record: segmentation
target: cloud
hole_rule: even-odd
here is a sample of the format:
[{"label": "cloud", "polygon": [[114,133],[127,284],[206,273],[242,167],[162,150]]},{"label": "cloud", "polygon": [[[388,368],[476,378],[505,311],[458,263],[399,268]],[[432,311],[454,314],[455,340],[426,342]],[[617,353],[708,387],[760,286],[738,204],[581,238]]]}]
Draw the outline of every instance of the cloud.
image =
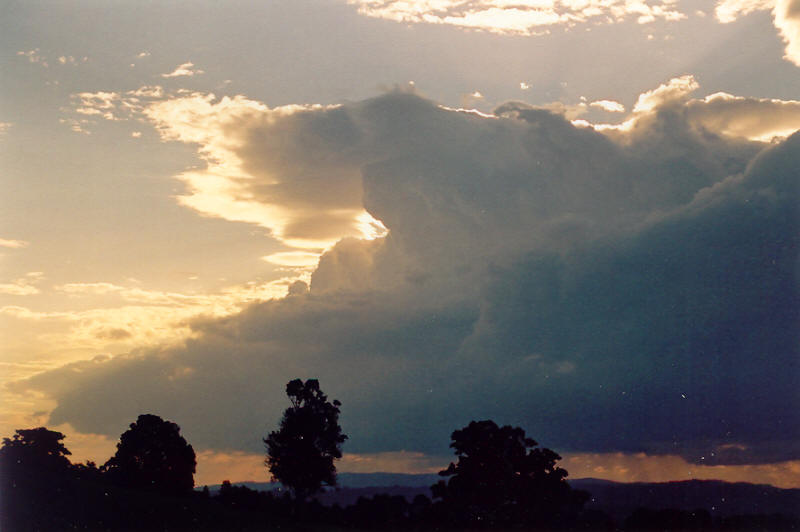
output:
[{"label": "cloud", "polygon": [[655,89],[641,94],[638,98],[633,110],[634,113],[645,113],[653,111],[657,108],[671,104],[683,102],[690,93],[700,87],[693,75],[685,75],[680,77],[674,78]]},{"label": "cloud", "polygon": [[[72,358],[98,352],[117,352],[146,347],[179,345],[193,334],[190,325],[191,320],[202,315],[219,317],[238,312],[249,303],[283,297],[292,290],[297,291],[296,283],[308,280],[309,273],[292,271],[287,277],[269,282],[253,282],[225,287],[217,293],[189,294],[144,289],[137,286],[125,286],[104,282],[63,284],[53,287],[50,296],[61,294],[74,300],[67,308],[79,305],[83,310],[36,310],[22,305],[7,305],[0,307],[0,314],[8,320],[23,320],[43,323],[38,341],[43,345],[54,350],[69,346]],[[12,295],[33,295],[41,292],[36,285],[42,276],[33,273],[12,283],[0,284],[0,292]]]},{"label": "cloud", "polygon": [[27,247],[30,243],[22,240],[6,239],[0,238],[0,247],[15,248],[20,248]]},{"label": "cloud", "polygon": [[677,112],[683,114],[686,124],[692,127],[719,135],[744,138],[750,140],[768,142],[774,139],[787,137],[800,128],[800,101],[741,97],[725,93],[716,93],[700,99],[689,99],[690,94],[700,87],[693,75],[686,75],[670,80],[653,90],[645,92],[639,96],[632,112],[624,121],[618,124],[594,124],[582,119],[574,120],[580,113],[566,112],[571,107],[563,105],[559,108],[552,108],[578,125],[608,132],[618,131],[629,132],[643,124],[652,123],[654,113]]},{"label": "cloud", "polygon": [[671,21],[683,19],[687,16],[679,10],[673,0],[632,2],[623,0],[589,0],[577,2],[568,0],[539,0],[527,2],[504,0],[483,0],[468,2],[461,0],[444,0],[436,2],[421,0],[347,0],[351,4],[357,6],[358,12],[366,16],[386,19],[404,23],[419,23],[451,25],[463,29],[481,30],[500,34],[523,35],[535,35],[543,32],[548,26],[557,25],[573,26],[577,24],[591,22],[598,23],[621,22],[629,18],[635,18],[638,23],[645,24],[660,19]]},{"label": "cloud", "polygon": [[772,9],[776,3],[775,0],[718,0],[715,9],[715,15],[718,20],[723,23],[729,23],[737,20],[740,16],[744,16],[755,11]]},{"label": "cloud", "polygon": [[774,22],[786,44],[785,53],[784,58],[800,67],[800,1],[796,0],[778,0],[773,11],[775,17]]},{"label": "cloud", "polygon": [[16,55],[26,57],[30,63],[34,63],[39,64],[45,68],[49,67],[49,63],[47,62],[46,58],[40,55],[38,48],[26,51],[18,51]]},{"label": "cloud", "polygon": [[0,293],[11,295],[29,295],[38,294],[39,290],[34,286],[24,283],[24,280],[19,280],[12,283],[0,283]]},{"label": "cloud", "polygon": [[[81,352],[91,351],[98,352],[109,348],[111,344],[126,346],[130,349],[138,347],[158,345],[170,345],[180,343],[191,333],[186,324],[187,320],[201,312],[201,309],[176,306],[172,307],[163,305],[123,305],[115,307],[94,308],[80,311],[39,311],[21,306],[7,305],[0,308],[0,313],[15,319],[48,323],[50,331],[38,338],[43,344],[61,347],[68,344],[71,350]],[[65,324],[65,329],[61,330],[60,324]]]},{"label": "cloud", "polygon": [[187,171],[177,177],[187,185],[189,193],[178,198],[182,204],[207,215],[256,224],[269,229],[275,237],[291,247],[322,250],[345,236],[373,237],[385,234],[385,229],[363,209],[361,198],[361,178],[358,167],[339,149],[358,149],[357,128],[348,112],[336,106],[288,106],[271,109],[262,104],[239,96],[217,100],[214,95],[193,94],[154,103],[144,111],[165,139],[199,144],[199,153],[209,165],[205,170]]},{"label": "cloud", "polygon": [[164,98],[166,94],[162,86],[155,85],[145,85],[133,90],[122,92],[111,92],[105,91],[76,93],[71,95],[72,110],[79,115],[90,116],[107,120],[127,120],[142,117],[146,107],[154,101]]},{"label": "cloud", "polygon": [[601,478],[619,482],[663,482],[698,479],[721,480],[729,482],[746,482],[754,484],[769,484],[784,488],[795,488],[800,485],[800,461],[783,462],[774,464],[733,465],[717,465],[713,466],[688,462],[679,456],[673,455],[660,455],[654,456],[643,453],[586,453],[584,454],[562,454],[563,460],[559,465],[568,470],[570,478]]},{"label": "cloud", "polygon": [[473,108],[478,105],[485,102],[485,97],[480,91],[476,90],[474,92],[462,94],[460,98],[460,107],[466,109]]},{"label": "cloud", "polygon": [[[797,459],[798,420],[796,376],[800,370],[794,327],[800,307],[796,282],[798,134],[770,145],[697,126],[704,120],[687,97],[697,83],[689,76],[668,82],[640,98],[631,128],[606,132],[576,127],[563,117],[520,103],[503,104],[491,117],[444,108],[413,94],[399,92],[336,107],[296,106],[272,109],[252,100],[194,95],[154,105],[146,110],[165,138],[197,143],[209,166],[198,179],[217,179],[220,193],[259,213],[279,202],[297,211],[283,227],[265,219],[283,238],[319,239],[317,211],[361,209],[389,229],[384,237],[367,240],[345,223],[344,239],[323,252],[308,289],[301,283],[285,298],[250,304],[239,312],[190,320],[191,333],[183,345],[145,348],[122,356],[77,362],[12,383],[12,392],[39,391],[58,401],[50,422],[68,422],[82,432],[118,435],[120,424],[147,410],[177,421],[196,448],[261,452],[261,437],[274,428],[285,406],[284,384],[292,378],[317,377],[330,397],[340,399],[348,452],[362,454],[408,451],[437,456],[446,454],[450,432],[476,418],[518,424],[545,445],[568,453],[646,453],[710,465],[778,463]],[[94,284],[69,290],[110,292],[132,298],[175,299]],[[212,214],[244,217],[241,212],[203,206]]]},{"label": "cloud", "polygon": [[128,287],[102,282],[94,283],[72,283],[56,286],[54,290],[71,295],[100,295],[117,294],[124,300],[128,302],[173,305],[185,305],[210,304],[213,296],[206,295],[190,295],[172,292],[148,290],[137,287]]},{"label": "cloud", "polygon": [[688,102],[687,111],[690,121],[712,131],[726,135],[743,137],[755,140],[768,141],[775,137],[786,137],[800,129],[800,101],[738,97],[724,93],[717,93],[700,100],[692,100]]},{"label": "cloud", "polygon": [[117,104],[121,99],[121,94],[114,92],[108,92],[100,91],[95,93],[84,92],[73,96],[73,100],[77,99],[81,103],[75,108],[75,112],[82,115],[98,115],[107,120],[115,120],[119,119],[113,112]]},{"label": "cloud", "polygon": [[281,266],[307,268],[315,268],[319,260],[319,254],[305,251],[291,251],[287,252],[279,252],[263,257],[264,261]]},{"label": "cloud", "polygon": [[74,131],[79,133],[90,134],[92,128],[100,119],[110,121],[123,121],[142,118],[145,107],[154,101],[165,97],[165,90],[160,86],[146,86],[124,92],[103,91],[74,93],[70,95],[71,107],[64,111],[69,115],[59,120],[60,123],[66,124]]},{"label": "cloud", "polygon": [[[517,412],[528,426],[542,427],[543,432],[558,431],[562,445],[597,446],[612,433],[625,452],[676,453],[695,463],[754,463],[797,459],[792,449],[799,421],[789,405],[794,403],[791,380],[798,370],[796,346],[785,328],[798,317],[798,294],[792,275],[795,242],[797,178],[792,176],[800,137],[796,135],[775,150],[759,158],[743,176],[733,176],[696,194],[694,199],[671,215],[655,217],[631,238],[604,242],[584,256],[561,257],[536,252],[503,274],[489,297],[495,303],[487,306],[466,353],[479,359],[486,353],[501,353],[510,361],[490,389],[520,390],[520,396],[507,399],[510,405],[543,405],[538,409]],[[541,366],[541,360],[566,358],[576,365],[568,381]],[[586,405],[586,410],[571,409],[568,422],[555,399],[563,405]],[[736,452],[719,453],[721,444],[742,443]],[[774,386],[771,392],[750,401],[762,386]],[[536,352],[542,358],[528,362],[525,355]],[[734,288],[746,278],[748,289]]]},{"label": "cloud", "polygon": [[616,101],[610,100],[598,100],[590,103],[589,105],[592,107],[596,107],[605,110],[603,111],[618,113],[625,112],[625,107],[620,103]]},{"label": "cloud", "polygon": [[162,74],[161,77],[165,78],[182,77],[189,77],[205,73],[204,71],[196,68],[192,62],[187,62],[178,66],[171,72],[166,74]]},{"label": "cloud", "polygon": [[261,482],[268,482],[272,479],[269,471],[264,466],[264,455],[239,451],[224,451],[202,450],[197,452],[197,470],[195,476],[195,486],[220,484],[224,480],[230,480],[234,483],[238,481]]},{"label": "cloud", "polygon": [[351,453],[343,453],[343,457],[337,465],[337,470],[342,472],[359,473],[384,472],[388,473],[427,474],[436,473],[446,468],[449,458],[438,456],[432,456],[417,452],[402,451],[357,454]]},{"label": "cloud", "polygon": [[730,23],[745,15],[755,11],[766,10],[772,10],[774,24],[786,44],[784,58],[800,67],[800,0],[719,0],[715,8],[716,18],[723,23]]},{"label": "cloud", "polygon": [[[15,295],[21,296],[38,294],[40,291],[35,285],[40,282],[43,278],[42,272],[28,272],[25,276],[10,283],[0,283],[0,294]],[[18,246],[10,246],[13,247],[20,247]]]},{"label": "cloud", "polygon": [[[26,57],[30,63],[39,64],[47,69],[50,65],[48,60],[45,56],[41,55],[39,48],[26,51],[18,51],[16,55]],[[62,55],[57,57],[55,61],[60,65],[77,65],[82,62],[84,63],[88,61],[88,57],[76,58],[70,55]]]},{"label": "cloud", "polygon": [[[126,93],[129,97],[142,98],[160,98],[164,96],[164,91],[163,87],[156,85],[146,85],[134,90],[129,91]],[[136,100],[131,99],[131,103],[135,103]]]}]

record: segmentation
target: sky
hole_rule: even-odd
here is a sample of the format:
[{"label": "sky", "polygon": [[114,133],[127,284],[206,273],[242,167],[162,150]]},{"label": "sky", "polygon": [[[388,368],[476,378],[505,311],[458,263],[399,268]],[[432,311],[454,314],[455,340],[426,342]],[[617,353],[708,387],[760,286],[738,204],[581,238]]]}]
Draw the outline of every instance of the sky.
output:
[{"label": "sky", "polygon": [[142,412],[176,421],[198,454],[197,484],[267,479],[262,438],[275,429],[286,406],[285,382],[316,377],[328,396],[342,401],[341,425],[348,436],[339,471],[436,472],[451,460],[450,433],[476,419],[520,426],[541,444],[559,452],[571,476],[642,482],[706,478],[800,487],[800,379],[798,271],[800,128],[800,0],[537,0],[73,1],[2,0],[0,9],[0,436],[42,424],[65,433],[74,461],[107,461],[119,436]]}]

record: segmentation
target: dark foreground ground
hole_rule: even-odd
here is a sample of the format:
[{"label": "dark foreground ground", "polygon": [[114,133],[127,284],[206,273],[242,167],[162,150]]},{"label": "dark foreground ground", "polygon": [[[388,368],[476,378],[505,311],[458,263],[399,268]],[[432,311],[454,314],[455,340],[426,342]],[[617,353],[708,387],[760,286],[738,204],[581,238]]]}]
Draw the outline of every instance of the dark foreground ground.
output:
[{"label": "dark foreground ground", "polygon": [[[326,492],[316,500],[301,504],[293,500],[276,485],[263,484],[213,486],[182,495],[167,495],[128,490],[89,481],[53,486],[45,492],[30,491],[30,486],[19,486],[20,490],[1,494],[0,532],[13,532],[78,530],[93,531],[287,531],[309,532],[364,530],[465,531],[576,530],[626,531],[639,530],[800,531],[800,490],[785,490],[770,486],[712,481],[695,481],[652,484],[623,484],[591,479],[571,481],[573,488],[589,492],[589,498],[579,513],[556,517],[546,523],[515,524],[506,522],[502,514],[493,515],[493,521],[465,526],[462,515],[431,501],[429,488],[421,483],[430,481],[428,477],[398,476],[391,478],[374,478],[342,475],[340,488]],[[371,480],[395,480],[393,486],[368,486]]]}]

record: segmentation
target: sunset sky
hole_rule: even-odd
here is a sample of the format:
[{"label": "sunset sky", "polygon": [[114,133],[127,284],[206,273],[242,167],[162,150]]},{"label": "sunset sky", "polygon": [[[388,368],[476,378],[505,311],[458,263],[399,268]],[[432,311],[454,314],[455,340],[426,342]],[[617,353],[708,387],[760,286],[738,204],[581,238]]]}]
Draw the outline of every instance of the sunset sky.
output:
[{"label": "sunset sky", "polygon": [[107,461],[119,436],[143,412],[177,422],[198,454],[197,484],[267,479],[262,442],[288,405],[284,383],[294,378],[317,378],[328,397],[340,399],[346,443],[339,471],[433,472],[448,464],[450,433],[474,418],[521,426],[540,443],[561,453],[570,476],[647,481],[695,478],[753,481],[800,488],[800,311],[798,243],[800,228],[800,112],[800,0],[321,0],[71,1],[2,0],[0,12],[0,436],[40,425],[65,433],[74,461]]}]

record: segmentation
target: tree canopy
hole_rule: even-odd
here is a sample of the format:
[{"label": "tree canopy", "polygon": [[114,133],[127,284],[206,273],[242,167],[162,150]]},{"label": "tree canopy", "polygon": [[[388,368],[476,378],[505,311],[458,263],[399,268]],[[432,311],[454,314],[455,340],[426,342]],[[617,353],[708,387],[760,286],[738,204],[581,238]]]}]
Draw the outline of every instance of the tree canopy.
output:
[{"label": "tree canopy", "polygon": [[289,487],[298,500],[302,500],[319,491],[323,485],[334,486],[336,482],[336,469],[333,461],[342,457],[341,445],[348,437],[342,433],[338,420],[341,403],[337,400],[329,402],[326,395],[320,390],[319,383],[316,379],[309,379],[305,383],[298,378],[287,383],[286,389],[291,405],[285,412],[281,421],[279,430],[272,432],[264,440],[267,451],[266,463],[274,479]]},{"label": "tree canopy", "polygon": [[451,446],[458,458],[457,463],[451,463],[440,475],[451,478],[441,481],[432,487],[433,496],[439,500],[448,521],[473,526],[491,526],[517,524],[544,526],[567,523],[579,511],[586,499],[584,492],[573,491],[566,482],[567,471],[555,465],[562,458],[550,449],[537,447],[537,442],[526,436],[523,428],[507,426],[498,427],[492,420],[471,423],[462,429],[453,432]]},{"label": "tree canopy", "polygon": [[73,467],[68,457],[71,453],[62,442],[66,436],[61,433],[41,427],[37,428],[16,430],[13,438],[4,438],[0,452],[0,530],[44,530],[61,529],[64,524],[60,517],[53,515],[52,510],[68,491],[73,472]]},{"label": "tree canopy", "polygon": [[71,465],[70,460],[66,457],[72,454],[61,441],[66,437],[62,433],[39,427],[40,428],[16,430],[13,438],[3,438],[3,443],[0,449],[0,461],[4,477],[16,468],[38,472],[38,474],[48,473],[60,473],[69,469]]},{"label": "tree canopy", "polygon": [[180,493],[193,490],[196,459],[194,450],[180,434],[180,427],[176,424],[162,419],[156,415],[145,414],[139,416],[136,422],[131,424],[129,429],[121,435],[115,455],[105,463],[104,468],[114,482],[127,487],[169,493]]}]

